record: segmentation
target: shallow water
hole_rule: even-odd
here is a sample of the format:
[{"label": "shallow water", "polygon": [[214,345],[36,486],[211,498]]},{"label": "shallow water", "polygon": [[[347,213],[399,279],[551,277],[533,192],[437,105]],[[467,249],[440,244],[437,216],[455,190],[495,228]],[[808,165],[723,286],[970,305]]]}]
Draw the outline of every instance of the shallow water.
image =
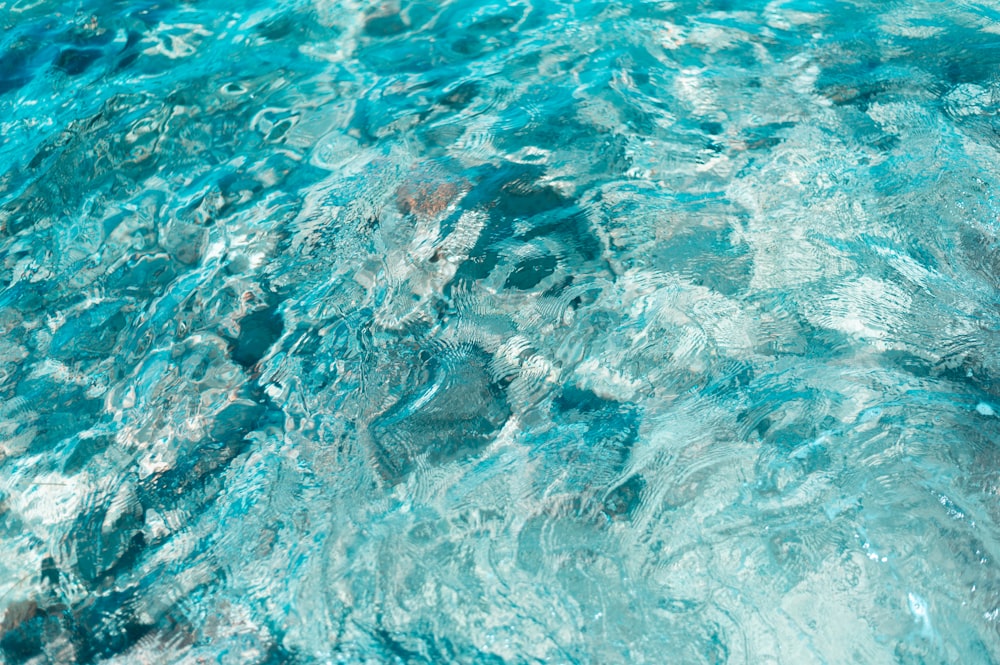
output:
[{"label": "shallow water", "polygon": [[5,662],[440,663],[1000,663],[1000,262],[997,258],[1000,169],[1000,6],[973,2],[415,2],[196,2],[18,2],[0,2],[0,556],[0,644]]}]

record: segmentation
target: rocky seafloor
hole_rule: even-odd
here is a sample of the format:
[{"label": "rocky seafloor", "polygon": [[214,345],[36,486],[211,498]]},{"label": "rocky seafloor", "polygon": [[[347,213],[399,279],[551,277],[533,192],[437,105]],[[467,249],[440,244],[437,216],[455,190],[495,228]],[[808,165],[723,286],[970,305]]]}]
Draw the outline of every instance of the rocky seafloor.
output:
[{"label": "rocky seafloor", "polygon": [[998,255],[1000,160],[1000,11],[993,3],[472,1],[466,2],[140,2],[0,2],[0,611],[0,652],[5,662],[438,663],[1000,663],[1000,263]]}]

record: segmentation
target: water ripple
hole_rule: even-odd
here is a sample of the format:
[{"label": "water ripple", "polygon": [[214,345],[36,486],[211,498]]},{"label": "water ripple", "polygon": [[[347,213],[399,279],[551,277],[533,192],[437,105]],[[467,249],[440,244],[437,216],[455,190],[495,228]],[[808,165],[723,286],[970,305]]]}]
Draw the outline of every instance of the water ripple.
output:
[{"label": "water ripple", "polygon": [[667,2],[253,2],[237,10],[220,4],[84,2],[72,12],[44,0],[0,5],[0,538],[3,542],[0,641],[3,662],[662,662],[665,653],[678,662],[991,662],[1000,658],[996,454],[1000,407],[997,355],[997,14],[985,4]]}]

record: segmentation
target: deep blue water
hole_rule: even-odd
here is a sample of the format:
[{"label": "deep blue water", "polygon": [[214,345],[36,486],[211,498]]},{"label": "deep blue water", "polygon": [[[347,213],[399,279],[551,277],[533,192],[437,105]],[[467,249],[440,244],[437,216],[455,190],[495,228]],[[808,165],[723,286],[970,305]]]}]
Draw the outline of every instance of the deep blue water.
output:
[{"label": "deep blue water", "polygon": [[0,612],[0,661],[10,663],[967,663],[1000,663],[1000,4],[986,2],[760,1],[597,2],[560,0],[346,1],[157,2],[0,0]]}]

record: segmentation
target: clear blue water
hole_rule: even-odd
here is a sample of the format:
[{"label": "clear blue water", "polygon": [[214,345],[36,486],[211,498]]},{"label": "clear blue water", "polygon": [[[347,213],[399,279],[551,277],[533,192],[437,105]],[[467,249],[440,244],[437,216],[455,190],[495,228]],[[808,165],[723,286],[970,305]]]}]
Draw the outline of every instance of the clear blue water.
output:
[{"label": "clear blue water", "polygon": [[986,2],[786,2],[392,1],[140,2],[0,1],[0,612],[0,661],[11,663],[1000,663],[1000,6]]}]

